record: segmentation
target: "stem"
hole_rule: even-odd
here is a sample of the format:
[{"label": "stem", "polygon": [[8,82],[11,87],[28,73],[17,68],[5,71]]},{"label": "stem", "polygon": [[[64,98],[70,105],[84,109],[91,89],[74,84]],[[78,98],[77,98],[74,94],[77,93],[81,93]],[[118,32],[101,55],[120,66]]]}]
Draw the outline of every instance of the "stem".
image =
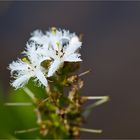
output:
[{"label": "stem", "polygon": [[93,100],[98,100],[99,99],[104,100],[108,100],[109,98],[109,96],[82,96],[86,99]]},{"label": "stem", "polygon": [[32,91],[30,90],[26,87],[23,88],[23,89],[32,100],[35,104],[37,100]]},{"label": "stem", "polygon": [[41,101],[38,106],[42,105],[44,103],[48,100],[48,96],[47,98]]},{"label": "stem", "polygon": [[32,106],[34,104],[30,103],[6,103],[3,105],[8,106]]},{"label": "stem", "polygon": [[93,108],[102,104],[108,101],[109,100],[109,96],[84,96],[83,98],[91,100],[99,100],[95,102],[87,107],[84,112],[83,115],[86,117],[89,115]]},{"label": "stem", "polygon": [[32,129],[23,130],[15,131],[15,134],[18,134],[30,132],[36,131],[40,128],[30,128]]},{"label": "stem", "polygon": [[91,70],[88,70],[78,75],[80,77],[85,75],[89,73]]},{"label": "stem", "polygon": [[42,121],[41,113],[40,112],[38,108],[36,108],[35,111],[37,118],[37,122],[39,125]]},{"label": "stem", "polygon": [[50,88],[49,84],[46,88],[47,95],[48,94],[50,94],[51,90],[50,92]]},{"label": "stem", "polygon": [[92,107],[98,106],[108,101],[109,100],[109,96],[83,96],[83,98],[90,100],[100,100],[98,101],[97,101],[90,106],[90,108],[94,108]]},{"label": "stem", "polygon": [[102,133],[102,130],[98,129],[90,129],[84,128],[80,128],[80,131],[93,133]]}]

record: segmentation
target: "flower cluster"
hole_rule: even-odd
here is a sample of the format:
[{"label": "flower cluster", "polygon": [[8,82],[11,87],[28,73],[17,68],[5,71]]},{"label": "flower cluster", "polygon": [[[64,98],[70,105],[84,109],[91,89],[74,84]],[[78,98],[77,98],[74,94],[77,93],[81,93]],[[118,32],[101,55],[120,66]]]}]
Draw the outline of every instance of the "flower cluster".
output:
[{"label": "flower cluster", "polygon": [[[42,31],[38,30],[34,31],[31,35],[32,35],[28,42],[27,42],[25,51],[23,51],[24,57],[21,59],[16,60],[18,61],[13,61],[8,67],[11,71],[11,76],[16,80],[12,81],[11,85],[17,89],[23,87],[29,80],[29,79],[33,77],[35,81],[36,81],[41,85],[45,86],[46,87],[48,86],[48,82],[47,78],[53,76],[59,68],[63,67],[64,62],[77,62],[82,61],[80,57],[81,56],[79,52],[80,46],[81,48],[82,43],[78,37],[75,33],[71,33],[67,30],[55,29],[57,28],[53,27],[48,31],[47,30],[44,34]],[[42,65],[43,61],[49,61],[49,64],[47,68]]]}]

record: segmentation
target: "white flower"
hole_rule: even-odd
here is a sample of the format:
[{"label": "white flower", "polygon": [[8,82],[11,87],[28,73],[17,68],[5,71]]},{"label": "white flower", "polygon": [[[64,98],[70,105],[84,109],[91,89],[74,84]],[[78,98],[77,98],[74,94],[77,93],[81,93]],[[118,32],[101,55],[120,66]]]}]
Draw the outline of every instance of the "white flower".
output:
[{"label": "white flower", "polygon": [[46,46],[47,48],[48,44],[48,37],[44,34],[43,33],[41,30],[36,30],[32,33],[31,34],[32,37],[28,40],[31,41],[33,41],[37,44],[42,45],[44,48]]},{"label": "white flower", "polygon": [[[16,88],[16,89],[21,87],[25,85],[32,76],[36,82],[37,80],[41,86],[41,84],[47,87],[48,86],[48,82],[46,78],[46,73],[48,73],[47,76],[48,77],[52,76],[62,65],[63,67],[64,62],[77,62],[81,61],[79,50],[82,44],[79,39],[75,34],[65,30],[58,30],[55,28],[51,28],[51,30],[43,34],[40,30],[37,30],[32,33],[32,37],[31,37],[26,45],[26,49],[23,53],[27,59],[18,59],[17,61],[13,61],[9,66],[10,71],[11,69],[11,75],[16,79],[12,82],[12,86]],[[41,63],[46,60],[51,60],[51,64],[49,68],[48,69],[41,66]]]},{"label": "white flower", "polygon": [[46,52],[45,51],[43,46],[41,45],[43,44],[39,44],[36,42],[29,42],[31,43],[27,43],[26,45],[26,49],[27,50],[23,51],[23,54],[28,57],[32,64],[36,65],[40,65],[42,61],[43,62],[45,60],[50,60],[50,59]]},{"label": "white flower", "polygon": [[33,77],[41,84],[47,87],[48,83],[46,78],[45,76],[46,70],[41,66],[41,62],[47,59],[47,57],[41,54],[42,50],[39,46],[38,48],[35,43],[31,44],[27,44],[27,48],[24,52],[28,58],[28,60],[24,58],[23,60],[18,59],[17,61],[13,61],[9,66],[10,71],[11,69],[11,75],[16,79],[12,82],[12,86],[16,88],[16,89],[24,86],[28,81],[31,77]]},{"label": "white flower", "polygon": [[47,51],[46,49],[47,54],[53,61],[50,67],[49,66],[48,74],[47,76],[49,77],[53,75],[62,65],[63,67],[64,62],[77,62],[82,61],[80,57],[81,56],[79,52],[78,51],[82,44],[79,40],[79,38],[74,34],[69,33],[69,31],[62,30],[55,30],[55,32],[47,32],[47,35],[49,39],[48,42],[49,40]]}]

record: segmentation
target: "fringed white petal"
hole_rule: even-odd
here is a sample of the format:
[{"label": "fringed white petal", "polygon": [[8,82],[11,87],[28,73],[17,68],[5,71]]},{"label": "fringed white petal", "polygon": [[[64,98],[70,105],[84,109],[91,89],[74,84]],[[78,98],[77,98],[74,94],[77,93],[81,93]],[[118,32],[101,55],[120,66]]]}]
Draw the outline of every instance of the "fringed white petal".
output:
[{"label": "fringed white petal", "polygon": [[14,61],[10,64],[9,65],[8,69],[10,69],[12,74],[13,71],[19,71],[28,70],[28,65],[19,59],[20,60]]},{"label": "fringed white petal", "polygon": [[26,76],[28,75],[24,75],[19,77],[10,84],[17,89],[23,87],[28,81],[30,77]]},{"label": "fringed white petal", "polygon": [[76,52],[81,46],[82,44],[82,42],[80,42],[78,37],[76,36],[74,36],[70,41],[68,46],[65,52],[65,55],[69,55]]},{"label": "fringed white petal", "polygon": [[37,70],[36,69],[35,75],[40,82],[46,87],[48,86],[48,82],[46,78],[42,72],[43,71]]},{"label": "fringed white petal", "polygon": [[35,30],[32,34],[31,32],[32,37],[29,39],[38,43],[38,44],[42,44],[43,42],[42,41],[42,37],[43,39],[44,35],[41,30]]},{"label": "fringed white petal", "polygon": [[38,29],[34,31],[31,33],[31,37],[32,36],[42,37],[44,35],[42,31]]},{"label": "fringed white petal", "polygon": [[59,67],[64,63],[58,60],[55,60],[51,65],[49,69],[47,77],[49,77],[53,75],[59,68]]},{"label": "fringed white petal", "polygon": [[41,46],[37,47],[35,46],[37,45],[33,44],[31,45],[27,43],[26,47],[26,51],[24,51],[24,54],[26,54],[31,62],[34,66],[39,65],[40,65],[41,62],[45,60],[50,60],[49,56],[48,56],[46,52],[45,54],[46,49],[39,47]]},{"label": "fringed white petal", "polygon": [[80,54],[74,53],[76,54],[72,54],[64,58],[64,61],[69,62],[78,62],[83,60],[80,58]]}]

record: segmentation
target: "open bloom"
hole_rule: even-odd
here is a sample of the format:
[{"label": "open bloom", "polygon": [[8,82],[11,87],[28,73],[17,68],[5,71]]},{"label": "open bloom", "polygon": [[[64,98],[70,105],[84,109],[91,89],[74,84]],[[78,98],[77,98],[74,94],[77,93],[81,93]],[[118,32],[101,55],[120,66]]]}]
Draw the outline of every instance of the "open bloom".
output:
[{"label": "open bloom", "polygon": [[47,35],[49,39],[47,51],[46,51],[48,56],[52,59],[52,62],[49,68],[48,73],[48,77],[52,76],[62,65],[63,67],[64,62],[77,62],[82,61],[80,57],[81,56],[79,52],[78,51],[82,44],[79,39],[75,34],[69,33],[69,31],[63,30],[56,30],[53,32],[47,32]]},{"label": "open bloom", "polygon": [[48,45],[48,39],[47,35],[43,34],[44,33],[40,30],[35,30],[35,31],[31,33],[31,39],[30,37],[29,41],[32,41],[37,44],[43,47],[47,47]]},{"label": "open bloom", "polygon": [[43,55],[42,56],[41,51],[42,53],[41,48],[37,48],[35,44],[35,43],[31,45],[27,44],[27,48],[24,52],[28,58],[29,59],[23,58],[22,60],[18,59],[17,61],[13,61],[9,66],[10,71],[11,69],[11,74],[15,79],[12,83],[11,82],[12,86],[16,88],[16,89],[21,87],[25,85],[31,77],[33,77],[41,84],[45,86],[49,85],[48,84],[47,80],[45,76],[46,70],[41,66],[41,62],[45,60],[46,58],[47,57]]},{"label": "open bloom", "polygon": [[[16,88],[19,88],[25,85],[32,76],[40,85],[48,86],[48,83],[46,77],[54,76],[53,75],[62,65],[63,67],[64,62],[77,62],[81,61],[79,50],[82,44],[79,39],[77,35],[74,34],[76,33],[70,33],[69,31],[63,30],[58,30],[55,28],[51,28],[51,30],[43,34],[40,30],[37,30],[32,33],[32,37],[31,37],[26,45],[26,50],[22,53],[26,56],[25,57],[24,59],[18,59],[17,61],[13,61],[9,66],[10,71],[11,69],[11,75],[16,79],[12,82],[12,86]],[[46,60],[50,60],[51,64],[48,68],[41,67],[41,63]]]}]

